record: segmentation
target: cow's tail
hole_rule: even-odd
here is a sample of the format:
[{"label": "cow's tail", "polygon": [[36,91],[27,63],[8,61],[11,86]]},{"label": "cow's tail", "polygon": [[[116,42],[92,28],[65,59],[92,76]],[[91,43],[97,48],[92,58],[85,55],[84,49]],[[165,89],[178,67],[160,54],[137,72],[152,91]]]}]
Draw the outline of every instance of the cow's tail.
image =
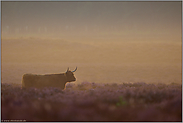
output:
[{"label": "cow's tail", "polygon": [[21,89],[25,88],[24,75],[23,77],[21,83],[22,84]]},{"label": "cow's tail", "polygon": [[25,85],[23,81],[22,79],[22,81],[21,84],[22,82],[21,88],[22,90],[25,86]]}]

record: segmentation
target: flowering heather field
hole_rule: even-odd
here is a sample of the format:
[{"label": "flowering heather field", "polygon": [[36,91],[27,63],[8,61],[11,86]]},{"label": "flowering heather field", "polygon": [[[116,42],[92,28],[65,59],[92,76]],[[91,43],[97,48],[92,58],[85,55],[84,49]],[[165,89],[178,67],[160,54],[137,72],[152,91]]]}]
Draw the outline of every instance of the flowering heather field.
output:
[{"label": "flowering heather field", "polygon": [[2,121],[15,121],[13,120],[22,121],[182,121],[182,85],[173,83],[168,85],[164,84],[153,84],[139,83],[107,84],[100,84],[94,83],[84,82],[80,84],[72,84],[68,83],[65,90],[61,90],[57,88],[51,88],[37,89],[33,88],[27,89],[21,89],[21,85],[9,84],[1,83],[1,104],[2,109],[1,113]]}]

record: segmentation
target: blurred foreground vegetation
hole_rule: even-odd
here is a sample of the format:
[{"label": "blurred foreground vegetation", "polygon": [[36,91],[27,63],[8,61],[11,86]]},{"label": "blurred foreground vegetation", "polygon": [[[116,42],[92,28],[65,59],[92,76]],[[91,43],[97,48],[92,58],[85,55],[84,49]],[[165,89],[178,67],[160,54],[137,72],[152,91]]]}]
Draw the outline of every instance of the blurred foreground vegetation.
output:
[{"label": "blurred foreground vegetation", "polygon": [[25,89],[21,89],[21,85],[1,83],[1,117],[2,121],[11,121],[15,120],[20,121],[182,121],[182,85],[173,83],[168,85],[164,84],[153,84],[139,83],[107,84],[102,84],[94,83],[84,82],[80,84],[67,83],[65,90],[57,88],[51,88],[37,89],[33,88]]}]

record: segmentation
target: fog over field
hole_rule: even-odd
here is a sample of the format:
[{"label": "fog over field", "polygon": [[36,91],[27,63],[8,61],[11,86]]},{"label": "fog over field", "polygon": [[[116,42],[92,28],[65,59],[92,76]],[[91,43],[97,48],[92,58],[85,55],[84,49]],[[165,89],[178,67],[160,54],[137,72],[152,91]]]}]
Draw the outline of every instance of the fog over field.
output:
[{"label": "fog over field", "polygon": [[157,83],[181,83],[181,25],[181,6],[180,2],[2,2],[2,57],[2,83],[21,83],[22,75],[26,73],[44,74],[49,73],[61,73],[66,71],[69,66],[72,71],[77,65],[78,69],[75,75],[77,79],[76,84],[85,81],[100,83],[113,83],[134,82]]},{"label": "fog over field", "polygon": [[25,73],[46,74],[47,73],[61,73],[66,71],[69,66],[71,70],[74,70],[77,65],[78,69],[75,73],[77,79],[76,83],[80,83],[84,81],[100,83],[112,83],[135,82],[158,83],[181,83],[181,42],[170,42],[156,41],[158,42],[138,41],[139,42],[131,41],[127,42],[122,40],[114,41],[81,41],[54,39],[6,39],[2,41],[2,82],[7,83],[21,83],[22,75]]},{"label": "fog over field", "polygon": [[69,66],[72,71],[77,65],[78,69],[75,73],[77,79],[76,83],[80,83],[84,81],[100,83],[113,83],[134,82],[157,83],[181,83],[181,34],[181,2],[109,2],[25,2],[7,2],[2,2],[2,35],[1,41],[2,55],[2,83],[21,83],[22,75],[26,73],[44,74],[49,73],[61,73],[66,71]]}]

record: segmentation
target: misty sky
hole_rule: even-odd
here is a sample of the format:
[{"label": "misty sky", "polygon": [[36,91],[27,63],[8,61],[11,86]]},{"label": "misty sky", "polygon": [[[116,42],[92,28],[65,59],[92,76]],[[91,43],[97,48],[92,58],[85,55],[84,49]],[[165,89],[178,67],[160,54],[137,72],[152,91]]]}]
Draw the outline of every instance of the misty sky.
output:
[{"label": "misty sky", "polygon": [[37,36],[46,37],[44,36],[57,37],[62,38],[62,36],[117,36],[122,37],[151,38],[176,40],[181,41],[181,10],[182,2],[136,2],[85,2],[43,2],[6,2],[1,2],[2,8],[2,36],[7,37],[27,37]]}]

